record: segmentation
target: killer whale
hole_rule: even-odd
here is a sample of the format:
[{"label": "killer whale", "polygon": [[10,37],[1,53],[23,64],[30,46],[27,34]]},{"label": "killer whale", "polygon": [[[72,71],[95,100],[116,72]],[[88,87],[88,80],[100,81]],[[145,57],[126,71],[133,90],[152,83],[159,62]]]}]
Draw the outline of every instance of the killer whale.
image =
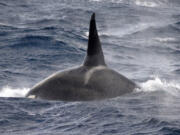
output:
[{"label": "killer whale", "polygon": [[96,26],[95,13],[93,13],[91,17],[89,31],[89,35],[87,53],[83,64],[76,68],[56,73],[47,78],[36,85],[29,91],[26,97],[30,98],[34,98],[52,100],[75,101],[81,101],[96,100],[115,97],[132,92],[136,88],[136,84],[132,81],[112,69],[108,68],[105,62],[103,53],[102,49]]}]

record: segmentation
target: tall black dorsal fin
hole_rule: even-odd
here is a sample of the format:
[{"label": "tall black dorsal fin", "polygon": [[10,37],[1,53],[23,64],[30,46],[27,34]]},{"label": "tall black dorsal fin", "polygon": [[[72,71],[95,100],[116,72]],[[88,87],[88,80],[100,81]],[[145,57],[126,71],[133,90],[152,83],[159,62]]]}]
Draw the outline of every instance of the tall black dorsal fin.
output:
[{"label": "tall black dorsal fin", "polygon": [[87,53],[84,63],[85,66],[91,66],[106,65],[104,59],[103,51],[102,50],[101,45],[98,34],[96,27],[95,14],[94,12],[91,17],[89,31],[89,37],[88,44]]}]

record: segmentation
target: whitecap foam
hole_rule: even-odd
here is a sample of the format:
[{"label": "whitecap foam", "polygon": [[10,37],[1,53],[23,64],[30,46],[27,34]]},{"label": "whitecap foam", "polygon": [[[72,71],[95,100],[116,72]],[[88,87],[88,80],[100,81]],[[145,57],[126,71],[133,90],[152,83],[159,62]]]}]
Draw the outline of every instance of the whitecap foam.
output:
[{"label": "whitecap foam", "polygon": [[149,7],[153,8],[151,7],[157,7],[159,5],[156,3],[151,1],[145,0],[136,0],[135,3],[135,4],[139,6]]},{"label": "whitecap foam", "polygon": [[9,86],[4,86],[0,91],[0,97],[24,97],[30,89],[28,88],[13,88]]},{"label": "whitecap foam", "polygon": [[[147,22],[141,22],[139,23],[131,25],[133,24],[127,24],[120,26],[118,27],[120,28],[113,28],[115,29],[111,28],[110,30],[106,30],[104,33],[100,33],[100,34],[110,36],[122,37],[128,35],[130,35],[134,33],[143,31],[151,27],[156,27],[160,25],[158,22],[149,22],[151,23]],[[162,26],[162,23],[161,24]]]},{"label": "whitecap foam", "polygon": [[97,2],[101,2],[108,1],[109,3],[109,1],[113,3],[120,3],[124,1],[122,0],[90,0],[88,1]]},{"label": "whitecap foam", "polygon": [[168,37],[164,38],[156,37],[158,38],[153,38],[157,41],[162,42],[175,42],[176,40],[176,39],[172,37]]},{"label": "whitecap foam", "polygon": [[[154,26],[158,25],[154,23],[138,23],[140,24],[132,25],[125,25],[122,29],[122,27],[114,29],[111,28],[110,30],[102,31],[104,32],[100,31],[99,30],[98,35],[101,36],[111,36],[122,37],[126,35],[134,33],[139,31],[143,31],[143,30],[153,26]],[[84,31],[83,37],[87,39],[89,35],[89,33],[87,30],[85,33]]]},{"label": "whitecap foam", "polygon": [[103,0],[91,0],[89,1],[93,1],[98,2]]},{"label": "whitecap foam", "polygon": [[180,95],[180,84],[177,83],[173,81],[171,82],[169,82],[165,80],[159,78],[159,77],[155,77],[152,79],[147,81],[140,84],[141,89],[140,87],[140,89],[136,89],[137,92],[147,92],[162,91],[167,92],[172,95],[175,96]]},{"label": "whitecap foam", "polygon": [[[98,32],[98,35],[101,36],[112,36],[112,34],[110,33],[102,32]],[[83,37],[87,39],[88,39],[89,33],[88,31],[84,33]]]}]

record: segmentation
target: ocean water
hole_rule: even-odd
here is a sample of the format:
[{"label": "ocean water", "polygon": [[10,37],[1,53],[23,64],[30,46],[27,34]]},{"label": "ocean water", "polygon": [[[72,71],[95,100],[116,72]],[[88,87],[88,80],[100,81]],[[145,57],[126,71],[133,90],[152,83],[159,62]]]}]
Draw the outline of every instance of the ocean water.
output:
[{"label": "ocean water", "polygon": [[[180,0],[75,0],[1,0],[0,3],[0,135],[101,135],[180,135]],[[141,88],[132,93],[115,98],[98,101],[80,102],[75,102],[53,101],[28,99],[23,97],[31,87],[46,77],[57,71],[68,69],[82,64],[86,53],[89,24],[90,16],[94,11],[96,14],[97,25],[106,61],[109,66],[137,83]]]}]

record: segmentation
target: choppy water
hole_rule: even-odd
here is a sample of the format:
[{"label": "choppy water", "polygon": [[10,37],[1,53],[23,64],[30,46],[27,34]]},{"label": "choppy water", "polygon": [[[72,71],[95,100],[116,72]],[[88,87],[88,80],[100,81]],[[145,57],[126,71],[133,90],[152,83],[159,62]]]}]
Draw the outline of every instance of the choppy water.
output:
[{"label": "choppy water", "polygon": [[[75,0],[27,0],[1,0],[0,3],[0,113],[0,135],[21,135],[25,134],[32,135],[82,135],[86,134],[103,135],[107,134],[130,135],[148,134],[151,135],[180,135],[180,33],[180,0]],[[22,98],[32,86],[44,78],[57,71],[67,69],[81,64],[86,53],[88,29],[90,16],[92,12],[96,12],[96,17],[100,38],[102,43],[106,61],[109,66],[131,79],[142,87],[135,92],[116,98],[99,101],[83,102],[69,102],[55,101],[33,100]]]}]

